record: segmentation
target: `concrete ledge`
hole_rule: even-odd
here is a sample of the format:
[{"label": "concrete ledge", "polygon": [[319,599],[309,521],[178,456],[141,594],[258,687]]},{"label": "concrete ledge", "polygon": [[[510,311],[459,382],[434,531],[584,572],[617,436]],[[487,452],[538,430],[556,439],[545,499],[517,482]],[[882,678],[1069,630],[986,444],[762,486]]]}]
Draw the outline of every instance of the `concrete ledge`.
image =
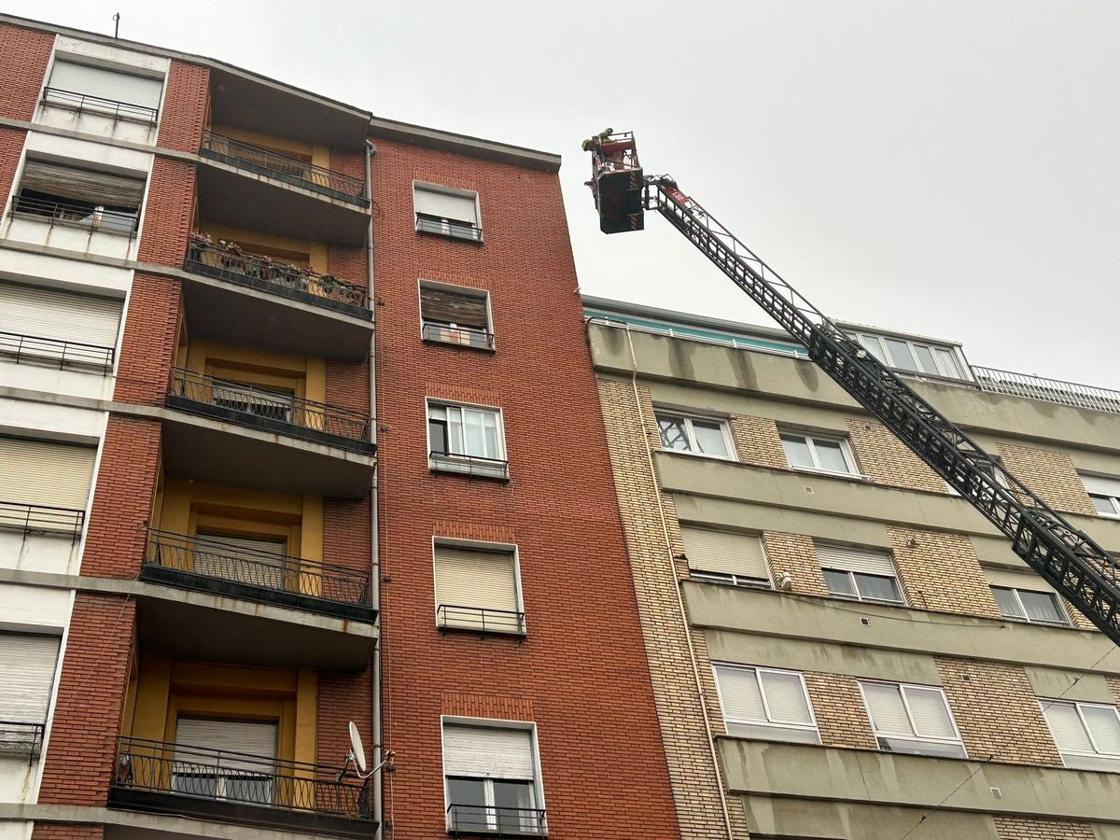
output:
[{"label": "concrete ledge", "polygon": [[473,157],[541,170],[553,173],[558,172],[561,162],[560,155],[497,142],[374,116],[370,122],[370,134],[375,137],[468,155]]}]

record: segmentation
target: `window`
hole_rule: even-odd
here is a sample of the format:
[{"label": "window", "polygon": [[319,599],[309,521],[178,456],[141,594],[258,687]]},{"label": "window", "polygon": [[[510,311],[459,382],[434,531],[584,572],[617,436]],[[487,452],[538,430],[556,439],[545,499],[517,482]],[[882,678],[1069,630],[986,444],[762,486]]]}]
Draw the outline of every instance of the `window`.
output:
[{"label": "window", "polygon": [[29,159],[25,164],[18,194],[14,200],[13,213],[28,218],[40,217],[56,223],[89,228],[102,232],[130,236],[135,233],[145,186],[144,180],[52,162]]},{"label": "window", "polygon": [[758,536],[687,526],[682,528],[682,536],[688,565],[694,577],[740,586],[768,588],[772,586],[767,562],[761,540]]},{"label": "window", "polygon": [[46,721],[59,647],[59,638],[55,636],[0,632],[0,660],[3,664],[4,677],[0,682],[0,755],[10,752],[20,753],[37,752],[41,746],[42,726]]},{"label": "window", "polygon": [[1081,480],[1096,510],[1101,516],[1120,517],[1120,478],[1097,476],[1081,474]]},{"label": "window", "polygon": [[0,437],[0,501],[16,504],[71,509],[85,509],[92,480],[96,448],[76,445],[11,437]]},{"label": "window", "polygon": [[852,475],[858,475],[854,459],[847,440],[843,438],[783,432],[780,437],[787,461],[791,468]]},{"label": "window", "polygon": [[453,344],[477,349],[492,350],[494,346],[494,339],[491,327],[488,293],[484,291],[442,285],[422,281],[420,285],[420,303],[423,340],[428,341]]},{"label": "window", "polygon": [[729,735],[775,740],[811,743],[820,743],[815,719],[801,673],[790,671],[719,664],[713,666],[726,728]]},{"label": "window", "polygon": [[476,193],[445,188],[434,185],[414,183],[414,196],[415,224],[418,232],[477,242],[481,242],[482,234],[478,219],[478,197]]},{"label": "window", "polygon": [[734,447],[727,423],[723,420],[702,418],[662,412],[657,412],[656,417],[660,435],[661,445],[665,449],[730,460],[735,460]]},{"label": "window", "polygon": [[285,423],[291,423],[294,400],[294,392],[287,390],[239,383],[227,380],[214,379],[211,384],[213,404],[241,413],[246,413],[260,418],[274,420]]},{"label": "window", "polygon": [[162,79],[144,76],[79,63],[58,57],[54,64],[48,84],[44,91],[44,104],[76,110],[86,113],[98,113],[117,118],[154,124],[158,114],[163,85]]},{"label": "window", "polygon": [[947,345],[939,345],[907,339],[879,335],[871,333],[858,332],[855,339],[881,363],[890,367],[905,371],[961,379],[969,378],[963,371],[963,366],[954,347]]},{"label": "window", "polygon": [[[1069,625],[1070,621],[1056,593],[1042,589],[1043,585],[1040,579],[1036,584],[1027,588],[992,584],[991,590],[1002,615],[1008,618],[1034,623]],[[1017,578],[1029,579],[1029,575],[1013,575]]]},{"label": "window", "polygon": [[503,728],[444,719],[443,725],[443,759],[448,830],[452,832],[503,832],[517,834],[542,835],[547,833],[542,791],[536,771],[536,753],[532,728]]},{"label": "window", "polygon": [[0,282],[0,356],[25,362],[31,361],[59,366],[97,368],[104,372],[112,367],[122,305],[119,299],[70,292],[28,285]]},{"label": "window", "polygon": [[1056,745],[1067,768],[1120,772],[1120,717],[1115,706],[1041,699],[1040,703]]},{"label": "window", "polygon": [[428,404],[429,466],[435,470],[502,478],[508,478],[508,473],[500,410],[491,408],[435,403]]},{"label": "window", "polygon": [[276,767],[278,726],[275,722],[179,717],[176,724],[175,749],[170,769],[170,785],[173,792],[197,797],[227,799],[263,805],[273,805],[273,778],[278,772]]},{"label": "window", "polygon": [[817,543],[816,550],[829,592],[835,596],[864,601],[903,604],[904,600],[897,578],[891,554],[886,551],[821,544]]},{"label": "window", "polygon": [[934,756],[967,757],[957,728],[942,691],[938,688],[894,683],[859,682],[879,748],[886,751]]},{"label": "window", "polygon": [[436,543],[434,551],[436,616],[437,625],[442,628],[471,630],[481,632],[523,634],[525,630],[524,614],[522,610],[515,552],[508,550]]}]

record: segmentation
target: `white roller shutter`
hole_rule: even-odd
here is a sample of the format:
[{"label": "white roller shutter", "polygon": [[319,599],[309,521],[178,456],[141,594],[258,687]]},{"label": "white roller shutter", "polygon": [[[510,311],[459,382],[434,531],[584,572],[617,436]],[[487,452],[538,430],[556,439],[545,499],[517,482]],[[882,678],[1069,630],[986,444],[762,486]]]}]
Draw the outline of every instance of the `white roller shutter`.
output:
[{"label": "white roller shutter", "polygon": [[698,571],[716,572],[763,580],[769,580],[768,569],[760,538],[756,536],[690,527],[684,527],[681,532],[689,567]]},{"label": "white roller shutter", "polygon": [[759,676],[764,689],[766,701],[772,722],[789,723],[807,725],[813,722],[805,692],[799,675],[794,673],[769,671],[759,671]]},{"label": "white roller shutter", "polygon": [[863,683],[863,691],[872,725],[876,734],[910,736],[914,734],[900,691],[900,686],[874,683]]},{"label": "white roller shutter", "polygon": [[277,725],[271,722],[222,720],[181,717],[177,720],[175,742],[177,747],[174,760],[178,762],[201,764],[208,763],[209,759],[201,754],[190,749],[243,753],[264,760],[256,761],[223,755],[221,763],[224,768],[254,770],[266,773],[269,763],[275,759],[277,751]]},{"label": "white roller shutter", "polygon": [[939,690],[908,686],[903,688],[913,719],[916,733],[920,737],[951,739],[956,737],[952,720],[943,694]]},{"label": "white roller shutter", "polygon": [[48,86],[52,88],[155,109],[159,107],[163,84],[162,80],[101,68],[64,60],[56,60]]},{"label": "white roller shutter", "polygon": [[0,332],[108,347],[115,347],[123,303],[116,299],[4,282],[0,282]]},{"label": "white roller shutter", "polygon": [[193,572],[249,584],[279,589],[284,589],[285,571],[283,559],[286,553],[287,542],[257,538],[200,534],[193,558]]},{"label": "white roller shutter", "polygon": [[59,639],[53,636],[0,633],[0,669],[4,675],[0,682],[0,719],[14,722],[43,723],[46,718],[59,647]]},{"label": "white roller shutter", "polygon": [[1115,497],[1120,498],[1120,479],[1115,478],[1087,475],[1082,474],[1080,477],[1087,492],[1091,494]]},{"label": "white roller shutter", "polygon": [[1041,705],[1059,751],[1064,752],[1093,752],[1093,746],[1074,704],[1042,700]]},{"label": "white roller shutter", "polygon": [[816,550],[821,566],[825,568],[890,577],[895,577],[895,570],[890,552],[817,543]]},{"label": "white roller shutter", "polygon": [[478,778],[533,780],[535,776],[531,732],[527,730],[479,727],[456,724],[445,724],[443,728],[444,772],[446,776],[464,776]]},{"label": "white roller shutter", "polygon": [[96,448],[0,436],[0,501],[37,505],[81,509],[85,508],[92,479]]},{"label": "white roller shutter", "polygon": [[725,666],[715,666],[714,670],[725,719],[763,721],[767,720],[761,692],[754,669]]},{"label": "white roller shutter", "polygon": [[467,196],[448,193],[416,185],[414,189],[414,202],[415,212],[443,219],[462,221],[477,226],[476,200],[473,195]]},{"label": "white roller shutter", "polygon": [[983,572],[990,585],[999,587],[1012,588],[1021,590],[1043,592],[1050,592],[1054,591],[1041,577],[1033,573],[984,567]]},{"label": "white roller shutter", "polygon": [[477,551],[457,547],[437,545],[435,551],[435,581],[437,605],[450,605],[515,612],[519,610],[513,556],[509,553]]}]

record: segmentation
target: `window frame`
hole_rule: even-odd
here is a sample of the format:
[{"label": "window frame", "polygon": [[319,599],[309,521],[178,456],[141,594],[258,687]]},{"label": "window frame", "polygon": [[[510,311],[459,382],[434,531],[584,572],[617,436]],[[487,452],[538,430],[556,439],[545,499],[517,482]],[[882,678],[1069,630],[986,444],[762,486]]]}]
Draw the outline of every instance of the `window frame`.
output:
[{"label": "window frame", "polygon": [[[961,353],[958,345],[936,342],[892,334],[885,334],[856,329],[851,332],[860,347],[875,356],[865,343],[865,339],[874,340],[881,351],[876,357],[879,361],[890,360],[883,363],[892,370],[919,376],[931,376],[958,381],[972,381],[970,370]],[[895,364],[887,343],[888,339],[898,341],[907,345],[912,358],[920,366],[919,358],[916,348],[921,347],[929,352],[937,371],[929,372],[921,369],[913,371]],[[956,373],[945,373],[943,362],[936,351],[941,351],[949,355],[957,369]]]},{"label": "window frame", "polygon": [[[491,294],[489,290],[421,278],[417,278],[418,308],[421,340],[425,342],[443,344],[471,349],[493,352],[496,348],[496,339],[491,302]],[[484,299],[487,325],[483,336],[485,347],[470,342],[466,343],[447,341],[437,338],[428,337],[425,333],[425,327],[429,322],[424,318],[423,292],[424,288],[437,289],[470,297],[476,297]],[[454,329],[469,336],[479,335],[480,331],[471,327],[456,326]],[[432,324],[439,323],[432,320]]]},{"label": "window frame", "polygon": [[[1079,471],[1078,476],[1086,493],[1094,507],[1093,515],[1111,519],[1120,519],[1120,491],[1115,495],[1108,493],[1097,493],[1089,490],[1084,482],[1084,478],[1095,478],[1116,481],[1120,481],[1120,477],[1109,475],[1099,475],[1087,472],[1083,473]],[[1112,506],[1113,512],[1104,512],[1096,509],[1096,499],[1104,499]]]},{"label": "window frame", "polygon": [[[429,469],[436,472],[456,473],[474,476],[499,478],[505,480],[509,478],[509,461],[504,428],[504,412],[501,407],[470,403],[426,396],[424,413],[427,453]],[[433,453],[432,446],[430,413],[433,407],[468,409],[495,413],[497,420],[497,442],[500,457],[494,458],[466,453]],[[456,464],[466,469],[455,469]]]},{"label": "window frame", "polygon": [[[857,679],[865,712],[879,751],[885,753],[905,755],[923,755],[928,757],[968,759],[968,751],[943,687],[872,679]],[[915,734],[911,736],[880,734],[877,730],[865,690],[866,685],[878,685],[892,687],[898,690],[911,729]],[[914,718],[906,692],[907,688],[937,692],[940,696],[955,735],[955,739],[936,738],[919,736],[914,722]],[[961,756],[932,755],[917,751],[910,752],[894,750],[884,747],[880,739],[887,738],[898,741],[959,746],[961,750]]]},{"label": "window frame", "polygon": [[[816,737],[815,741],[794,741],[778,738],[766,738],[758,736],[730,736],[754,738],[758,740],[770,740],[788,743],[822,743],[814,707],[802,672],[786,669],[741,664],[722,661],[712,662],[712,672],[725,730],[730,734],[729,724],[740,724],[750,726],[802,732],[812,732]],[[804,700],[808,709],[810,721],[809,725],[772,720],[769,703],[767,699],[763,681],[759,677],[759,673],[771,673],[798,678]],[[729,717],[719,674],[719,668],[724,668],[752,672],[757,685],[767,719],[763,721]]]},{"label": "window frame", "polygon": [[[523,636],[527,635],[527,618],[524,605],[519,553],[519,546],[515,543],[503,543],[444,537],[433,535],[431,543],[432,549],[433,598],[434,616],[437,628],[442,631],[460,631],[483,633],[489,635],[510,635]],[[514,583],[519,630],[495,630],[463,627],[452,625],[440,624],[439,611],[441,604],[435,583],[436,569],[436,550],[441,546],[466,549],[497,554],[508,554],[512,559]]]},{"label": "window frame", "polygon": [[[830,597],[857,602],[890,606],[908,606],[908,602],[902,589],[897,574],[890,577],[862,572],[857,573],[850,570],[839,569],[821,564],[822,573],[827,571],[836,574],[846,575],[851,583],[854,595],[834,592],[828,585],[827,577],[824,581]],[[892,581],[894,588],[898,594],[898,598],[889,600],[864,596],[860,591],[856,578],[857,574],[869,577],[881,577]]]},{"label": "window frame", "polygon": [[[993,593],[993,599],[999,608],[999,602],[994,593],[997,589],[1012,593],[1016,603],[1022,612],[1022,616],[1010,616],[1000,611],[1001,616],[1007,620],[1053,627],[1073,627],[1072,619],[1061,597],[1055,591],[1040,589],[1028,589],[996,584],[988,584]],[[1028,613],[1022,600],[1020,593],[1025,591],[1047,596],[1053,601],[1063,619],[1056,621],[1050,621],[1031,618]]]},{"label": "window frame", "polygon": [[[430,182],[414,179],[412,183],[412,193],[413,203],[412,210],[414,230],[418,233],[429,233],[443,236],[447,238],[478,243],[483,243],[483,228],[481,218],[481,208],[480,195],[478,191],[450,187]],[[472,236],[455,235],[454,230],[455,226],[449,219],[443,219],[443,231],[425,231],[421,229],[419,212],[416,208],[416,193],[418,188],[422,191],[432,192],[460,198],[469,198],[473,200],[475,220],[473,225],[468,226],[473,232]],[[464,222],[461,227],[468,227]]]},{"label": "window frame", "polygon": [[[731,433],[729,420],[723,417],[678,411],[671,408],[654,406],[655,420],[661,451],[671,453],[732,462],[739,462],[739,456]],[[697,442],[693,425],[694,421],[718,423],[728,455],[717,455],[700,452]],[[690,446],[690,450],[680,450],[667,447],[663,444],[660,422],[662,417],[680,418],[683,422],[686,438]]]},{"label": "window frame", "polygon": [[[779,440],[788,469],[793,471],[815,473],[826,475],[863,479],[864,476],[860,470],[848,437],[831,433],[825,433],[779,428]],[[850,472],[841,472],[822,467],[816,451],[815,439],[839,444],[842,456],[849,467]],[[809,449],[814,466],[810,467],[792,465],[784,445],[784,437],[798,437],[804,439]]]},{"label": "window frame", "polygon": [[[1120,753],[1109,753],[1101,751],[1091,730],[1086,723],[1082,707],[1088,707],[1110,710],[1117,719],[1120,727],[1120,709],[1111,704],[1047,698],[1038,698],[1040,708],[1053,742],[1063,762],[1063,766],[1072,769],[1095,771],[1091,768],[1075,767],[1066,762],[1066,754],[1096,759],[1115,760],[1117,766],[1115,770],[1107,770],[1096,768],[1095,772],[1113,772],[1120,773]],[[1063,750],[1058,743],[1046,712],[1047,708],[1056,705],[1073,706],[1086,736],[1095,752],[1089,753],[1083,751]]]}]

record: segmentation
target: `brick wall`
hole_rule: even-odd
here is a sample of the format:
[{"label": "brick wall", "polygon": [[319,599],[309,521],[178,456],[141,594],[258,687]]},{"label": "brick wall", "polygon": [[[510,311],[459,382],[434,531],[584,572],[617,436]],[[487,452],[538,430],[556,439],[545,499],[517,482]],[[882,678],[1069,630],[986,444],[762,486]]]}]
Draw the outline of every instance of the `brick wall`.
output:
[{"label": "brick wall", "polygon": [[981,569],[971,541],[964,535],[905,528],[897,526],[889,528],[896,568],[909,604],[916,608],[969,614],[999,619],[1000,614],[991,592],[989,584]]},{"label": "brick wall", "polygon": [[32,840],[100,840],[104,835],[104,826],[93,824],[65,823],[49,823],[41,821],[35,823],[32,835]]},{"label": "brick wall", "polygon": [[317,715],[317,753],[319,762],[331,766],[340,766],[349,749],[348,723],[352,720],[356,723],[366,750],[367,759],[372,765],[375,743],[372,730],[372,672],[368,669],[358,673],[348,673],[321,671],[319,675],[319,685]]},{"label": "brick wall", "polygon": [[154,161],[144,209],[138,254],[139,260],[166,266],[182,267],[192,223],[195,198],[195,166],[187,162],[157,156]]},{"label": "brick wall", "polygon": [[367,253],[365,247],[357,248],[329,244],[327,257],[328,273],[348,282],[364,288],[368,288],[367,274],[368,269]]},{"label": "brick wall", "polygon": [[4,81],[0,88],[0,115],[8,118],[28,121],[33,117],[43,83],[55,37],[49,33],[0,24],[0,42],[5,46],[0,52],[0,76]]},{"label": "brick wall", "polygon": [[128,598],[79,592],[76,596],[68,629],[62,668],[38,801],[45,804],[104,805],[110,783],[128,673],[130,650],[135,623],[135,602]]},{"label": "brick wall", "polygon": [[[379,465],[382,561],[391,581],[383,587],[382,651],[387,672],[385,737],[398,756],[389,803],[397,802],[394,838],[446,838],[440,755],[442,696],[450,691],[483,696],[511,696],[533,701],[551,836],[628,840],[637,819],[650,839],[678,836],[630,571],[625,552],[557,175],[377,139],[374,172],[378,211],[375,250],[378,299],[379,426],[383,427]],[[512,536],[519,548],[528,637],[522,640],[439,632],[435,625],[431,542],[437,523],[462,522]],[[503,483],[430,473],[426,457],[425,396],[484,395],[502,407],[512,481]],[[490,291],[499,351],[494,354],[420,343],[417,278],[451,282],[464,275]],[[415,233],[412,212],[413,179],[479,192],[486,242],[480,245]],[[602,773],[604,756],[627,773]]]},{"label": "brick wall", "polygon": [[325,400],[328,404],[360,412],[367,416],[370,411],[369,378],[369,362],[365,361],[359,363],[328,360],[326,374],[326,396]]},{"label": "brick wall", "polygon": [[792,578],[792,592],[827,597],[829,594],[816,552],[814,540],[808,536],[778,532],[763,532],[763,543],[774,582],[779,580],[783,572],[789,572]]},{"label": "brick wall", "polygon": [[1056,820],[1047,820],[1028,817],[996,816],[994,821],[1000,840],[1094,840],[1098,837],[1091,824],[1087,823]]},{"label": "brick wall", "polygon": [[944,481],[935,473],[887,428],[878,423],[862,418],[849,418],[850,440],[860,471],[878,483],[937,493],[946,493],[947,489]]},{"label": "brick wall", "polygon": [[138,273],[134,275],[129,297],[114,396],[118,401],[161,406],[168,390],[176,343],[181,301],[180,281],[176,279]]},{"label": "brick wall", "polygon": [[201,144],[202,132],[206,122],[209,97],[209,68],[174,60],[170,63],[159,127],[158,146],[188,152],[197,152]]},{"label": "brick wall", "polygon": [[735,415],[730,418],[729,427],[740,461],[758,466],[780,469],[787,469],[787,463],[775,421],[769,418],[741,415]]},{"label": "brick wall", "polygon": [[830,747],[877,750],[878,748],[857,680],[852,676],[814,672],[806,672],[804,676],[807,690],[815,713],[822,745]]},{"label": "brick wall", "polygon": [[355,500],[350,499],[328,498],[324,499],[324,528],[323,561],[359,570],[369,570],[371,566],[371,535],[372,503],[369,497]]},{"label": "brick wall", "polygon": [[1059,511],[1095,515],[1095,509],[1077,473],[1071,458],[1066,453],[1004,444],[999,447],[1002,464],[1017,478],[1049,505]]},{"label": "brick wall", "polygon": [[[2,200],[7,201],[15,176],[19,161],[23,151],[26,135],[24,131],[0,127],[0,196]],[[3,208],[5,215],[8,208],[6,204]]]},{"label": "brick wall", "polygon": [[970,758],[977,761],[992,761],[1061,767],[1062,763],[1025,670],[1020,666],[986,661],[937,658],[936,663],[946,695]]}]

